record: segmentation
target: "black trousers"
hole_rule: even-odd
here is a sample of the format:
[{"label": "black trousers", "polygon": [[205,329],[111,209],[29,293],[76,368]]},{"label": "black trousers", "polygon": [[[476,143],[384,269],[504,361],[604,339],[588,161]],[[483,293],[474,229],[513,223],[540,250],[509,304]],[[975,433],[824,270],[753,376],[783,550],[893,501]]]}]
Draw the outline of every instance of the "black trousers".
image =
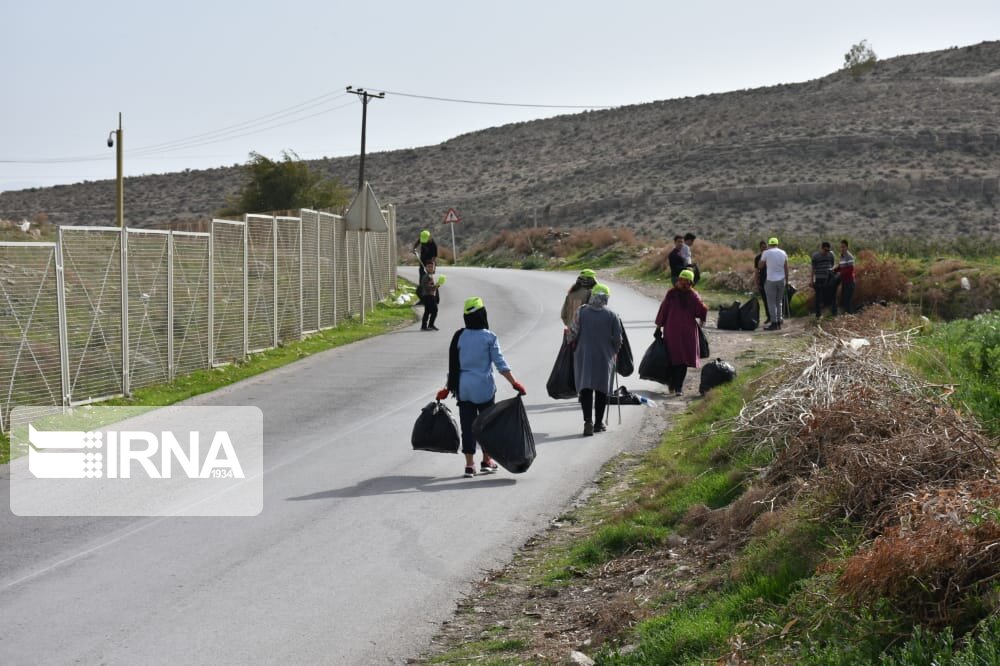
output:
[{"label": "black trousers", "polygon": [[582,389],[579,394],[579,398],[583,413],[585,422],[598,423],[603,422],[607,401],[607,394],[602,392],[590,389]]},{"label": "black trousers", "polygon": [[683,384],[687,374],[688,366],[684,365],[671,365],[669,368],[669,380],[668,387],[670,391],[677,393],[682,391]]},{"label": "black trousers", "polygon": [[430,296],[422,297],[421,301],[424,307],[424,311],[422,319],[422,328],[424,329],[434,325],[438,312],[438,297],[436,296]]},{"label": "black trousers", "polygon": [[477,416],[484,411],[494,405],[494,400],[492,399],[485,403],[475,403],[468,401],[458,401],[462,446],[462,452],[466,454],[475,454],[477,445],[477,441],[473,429],[473,424]]}]

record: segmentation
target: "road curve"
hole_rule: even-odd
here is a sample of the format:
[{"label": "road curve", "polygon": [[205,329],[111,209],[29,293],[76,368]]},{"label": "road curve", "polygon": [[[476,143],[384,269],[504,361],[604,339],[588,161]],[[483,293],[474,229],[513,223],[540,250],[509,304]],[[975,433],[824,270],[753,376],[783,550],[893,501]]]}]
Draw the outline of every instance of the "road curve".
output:
[{"label": "road curve", "polygon": [[[550,400],[544,386],[561,338],[560,306],[574,274],[448,267],[438,322],[441,332],[421,332],[417,326],[326,352],[187,402],[198,405],[257,405],[263,410],[265,434],[264,510],[252,518],[20,518],[12,515],[6,502],[0,515],[0,662],[7,664],[68,663],[135,664],[185,663],[396,664],[420,652],[469,586],[486,571],[503,564],[528,537],[542,529],[596,473],[604,462],[633,443],[646,407],[626,406],[619,426],[615,409],[608,432],[584,440],[578,403]],[[513,372],[529,390],[525,399],[539,455],[529,472],[462,479],[462,456],[411,451],[408,438],[420,409],[444,383],[450,334],[461,325],[461,302],[469,295],[482,296]],[[650,338],[657,302],[611,281],[611,306],[624,320],[638,361]],[[655,395],[661,387],[631,377],[626,385]],[[7,468],[0,467],[4,497],[10,497]],[[499,377],[499,399],[514,395]]]}]

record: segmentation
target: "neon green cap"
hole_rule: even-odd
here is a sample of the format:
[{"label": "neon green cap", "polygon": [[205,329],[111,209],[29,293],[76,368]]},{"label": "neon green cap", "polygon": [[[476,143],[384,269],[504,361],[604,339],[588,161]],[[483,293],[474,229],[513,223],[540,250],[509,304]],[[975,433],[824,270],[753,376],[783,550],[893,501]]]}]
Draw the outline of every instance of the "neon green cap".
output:
[{"label": "neon green cap", "polygon": [[431,237],[431,233],[427,230],[422,230],[419,237],[421,243],[425,243],[429,241]]},{"label": "neon green cap", "polygon": [[679,278],[688,280],[693,282],[695,277],[694,272],[688,269],[680,271]]},{"label": "neon green cap", "polygon": [[768,241],[768,245],[775,246],[779,245],[779,241],[777,237],[771,237]]},{"label": "neon green cap", "polygon": [[480,297],[469,297],[464,302],[464,313],[469,314],[485,307],[483,301]]},{"label": "neon green cap", "polygon": [[580,271],[579,277],[584,278],[591,278],[596,279],[596,272],[591,269],[584,269]]},{"label": "neon green cap", "polygon": [[610,289],[606,285],[598,283],[593,286],[591,290],[591,294],[610,296]]}]

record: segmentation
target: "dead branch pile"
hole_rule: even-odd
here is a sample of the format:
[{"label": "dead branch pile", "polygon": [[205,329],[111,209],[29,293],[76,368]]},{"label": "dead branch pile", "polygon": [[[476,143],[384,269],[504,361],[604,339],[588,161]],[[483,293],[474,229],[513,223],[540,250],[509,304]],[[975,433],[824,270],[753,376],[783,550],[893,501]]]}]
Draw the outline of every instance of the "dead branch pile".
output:
[{"label": "dead branch pile", "polygon": [[736,445],[759,454],[770,453],[772,458],[744,499],[704,519],[704,529],[739,540],[762,532],[754,525],[793,500],[808,504],[821,517],[842,517],[857,522],[871,541],[844,563],[838,585],[845,597],[864,604],[886,600],[924,625],[966,627],[982,615],[984,609],[1000,606],[993,589],[1000,575],[1000,466],[996,444],[983,434],[975,420],[953,409],[946,400],[951,388],[928,384],[901,370],[894,360],[909,344],[917,329],[891,334],[858,335],[842,329],[835,335],[821,332],[811,348],[791,356],[770,376],[769,388],[747,404],[732,424]]},{"label": "dead branch pile", "polygon": [[888,598],[900,612],[917,618],[922,624],[938,627],[950,626],[960,633],[978,620],[983,612],[983,597],[990,597],[990,589],[1000,577],[1000,481],[995,477],[973,481],[963,481],[950,488],[928,488],[909,493],[898,500],[895,513],[901,521],[847,561],[838,582],[840,591],[857,602],[873,603]]}]

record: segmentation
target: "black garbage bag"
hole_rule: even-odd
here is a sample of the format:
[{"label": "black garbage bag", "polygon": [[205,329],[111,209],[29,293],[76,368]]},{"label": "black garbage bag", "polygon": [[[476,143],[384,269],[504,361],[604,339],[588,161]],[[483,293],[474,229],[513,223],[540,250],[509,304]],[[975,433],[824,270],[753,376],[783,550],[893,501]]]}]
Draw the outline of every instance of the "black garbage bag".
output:
[{"label": "black garbage bag", "polygon": [[576,398],[578,394],[575,385],[573,358],[573,350],[564,338],[547,382],[546,387],[549,396],[554,399],[565,399]]},{"label": "black garbage bag", "polygon": [[670,361],[669,352],[665,342],[662,338],[656,338],[653,342],[647,349],[640,363],[639,370],[639,377],[665,384],[669,384],[669,371]]},{"label": "black garbage bag", "polygon": [[719,312],[717,320],[717,328],[724,330],[740,330],[740,303],[735,301],[729,306],[719,306]]},{"label": "black garbage bag", "polygon": [[749,300],[740,307],[740,318],[739,322],[741,330],[756,330],[760,321],[760,307],[759,302],[756,296],[752,296]]},{"label": "black garbage bag", "polygon": [[703,396],[709,390],[717,386],[730,381],[736,376],[736,371],[733,365],[721,359],[716,359],[702,367],[699,391]]},{"label": "black garbage bag", "polygon": [[458,453],[460,446],[460,430],[453,416],[447,406],[440,401],[430,403],[424,407],[414,425],[411,437],[411,444],[414,450],[448,453]]},{"label": "black garbage bag", "polygon": [[623,325],[622,330],[622,344],[616,359],[616,372],[623,377],[630,377],[634,371],[634,360],[630,344],[625,330]]},{"label": "black garbage bag", "polygon": [[607,404],[614,405],[620,404],[623,405],[638,405],[642,404],[642,398],[628,390],[626,386],[620,386],[607,396]]},{"label": "black garbage bag", "polygon": [[516,474],[525,472],[531,465],[536,456],[535,444],[526,412],[520,394],[512,398],[497,402],[494,406],[479,414],[473,423],[473,430],[477,440],[487,454],[508,471]]},{"label": "black garbage bag", "polygon": [[711,353],[708,338],[700,324],[698,327],[699,341],[699,358],[701,359],[708,358]]}]

